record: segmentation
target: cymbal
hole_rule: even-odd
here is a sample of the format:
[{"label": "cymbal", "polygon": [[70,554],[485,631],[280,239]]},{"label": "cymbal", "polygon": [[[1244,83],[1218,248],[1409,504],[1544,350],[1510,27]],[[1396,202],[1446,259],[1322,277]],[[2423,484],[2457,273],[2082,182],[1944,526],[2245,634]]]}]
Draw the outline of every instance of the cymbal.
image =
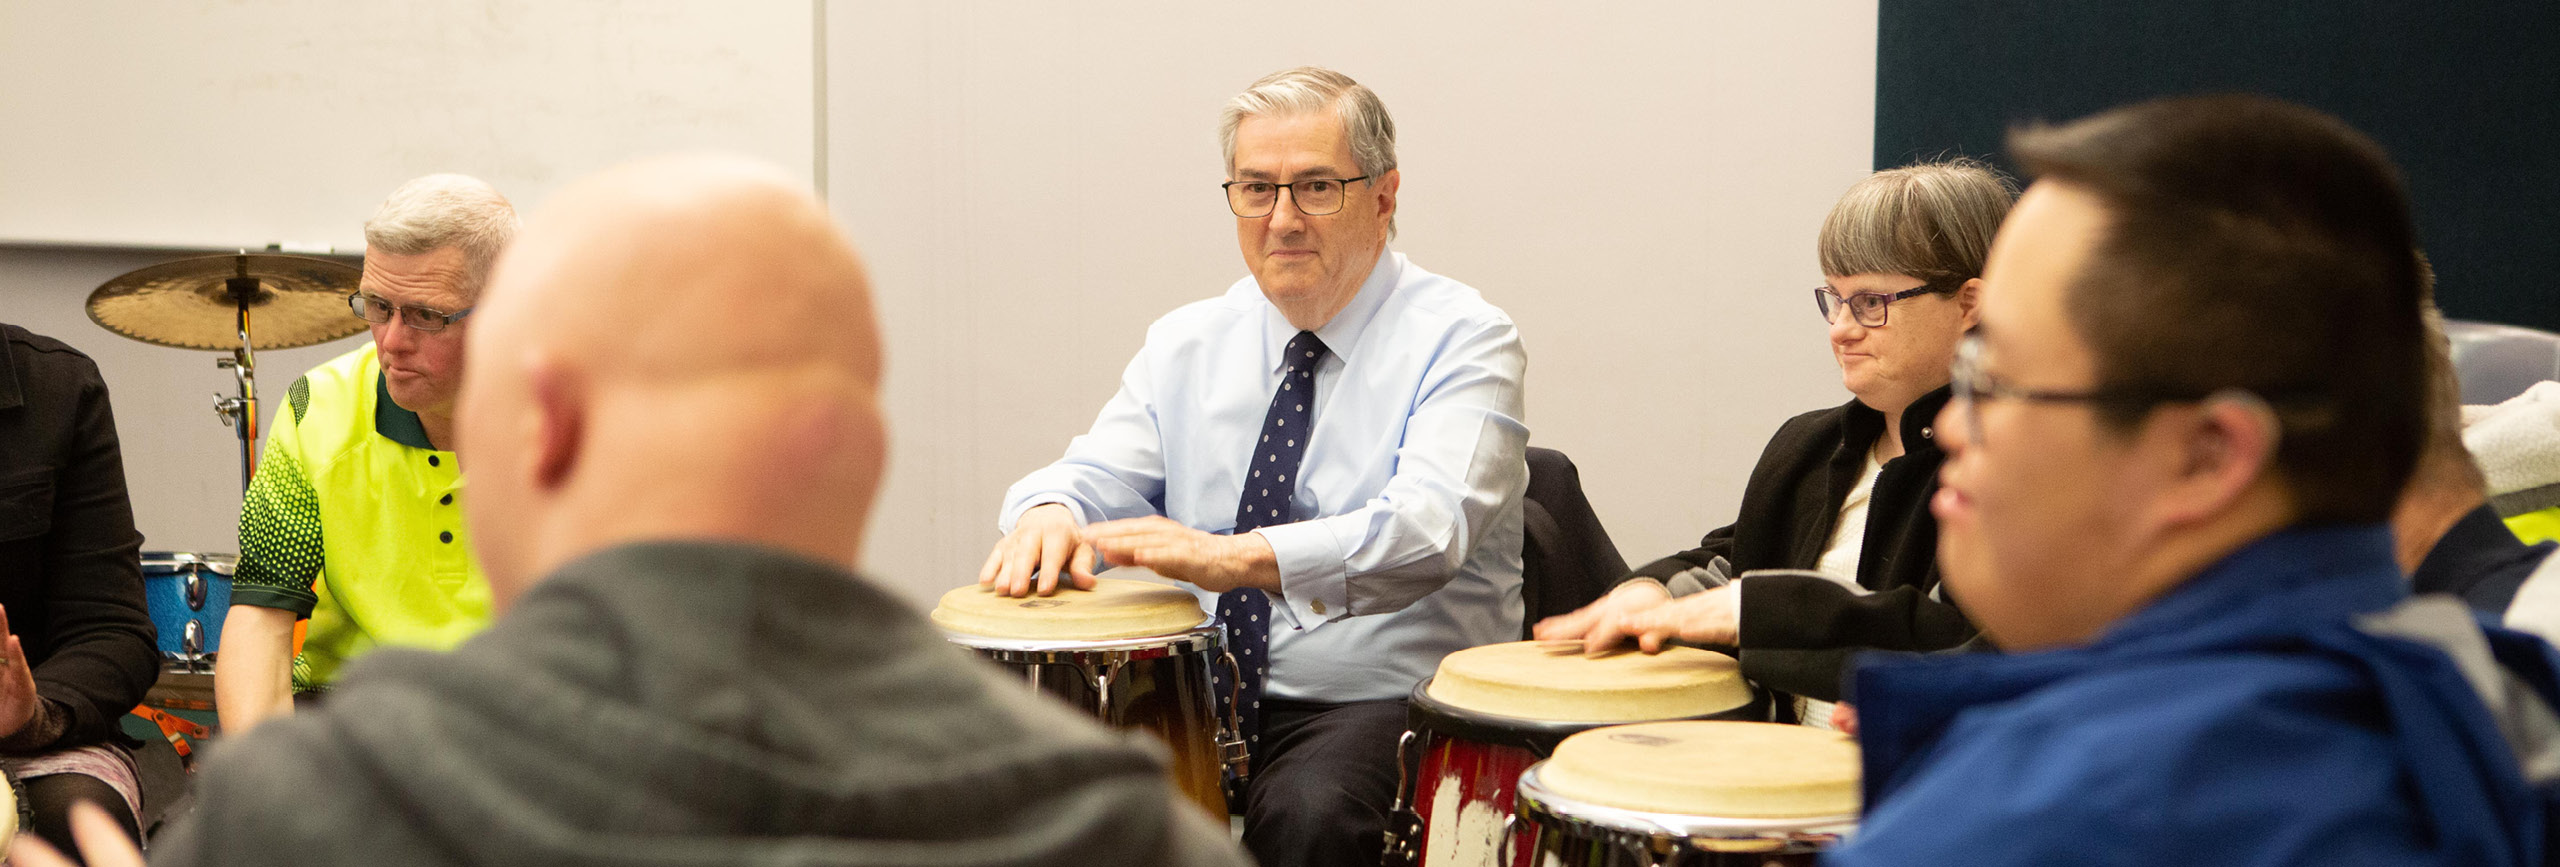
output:
[{"label": "cymbal", "polygon": [[254,350],[308,346],[354,335],[370,326],[350,311],[344,297],[356,290],[361,271],[355,267],[330,260],[288,255],[245,253],[185,259],[142,268],[109,280],[90,295],[85,306],[91,318],[105,329],[143,342],[185,349],[222,350],[238,348],[236,283],[247,290]]}]

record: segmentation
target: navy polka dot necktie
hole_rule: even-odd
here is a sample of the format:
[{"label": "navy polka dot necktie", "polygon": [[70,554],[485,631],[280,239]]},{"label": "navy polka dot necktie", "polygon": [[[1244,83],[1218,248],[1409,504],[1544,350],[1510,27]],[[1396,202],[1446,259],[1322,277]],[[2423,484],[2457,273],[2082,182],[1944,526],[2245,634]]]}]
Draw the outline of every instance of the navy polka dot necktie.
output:
[{"label": "navy polka dot necktie", "polygon": [[[1315,397],[1315,368],[1328,350],[1313,332],[1301,331],[1286,344],[1280,388],[1275,392],[1257,439],[1242,493],[1234,532],[1238,534],[1293,521],[1291,503],[1311,428],[1311,410]],[[1217,604],[1225,625],[1228,651],[1235,656],[1241,681],[1233,699],[1248,743],[1258,749],[1260,729],[1259,705],[1268,668],[1267,651],[1271,601],[1261,589],[1241,588],[1222,593]],[[1229,695],[1223,672],[1216,677],[1216,692],[1222,698]]]}]

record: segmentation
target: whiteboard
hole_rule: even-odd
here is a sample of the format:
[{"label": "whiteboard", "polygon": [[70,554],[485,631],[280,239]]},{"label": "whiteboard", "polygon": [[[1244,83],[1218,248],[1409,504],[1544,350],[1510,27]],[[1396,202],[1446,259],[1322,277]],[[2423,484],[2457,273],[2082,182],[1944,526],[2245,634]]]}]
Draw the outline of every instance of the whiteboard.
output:
[{"label": "whiteboard", "polygon": [[676,150],[718,149],[762,157],[809,180],[818,175],[817,48],[811,3],[587,0],[475,0],[471,2],[339,2],[335,0],[0,0],[0,242],[256,248],[274,241],[360,251],[362,222],[389,191],[408,178],[443,170],[478,175],[527,208],[566,180],[634,156]]}]

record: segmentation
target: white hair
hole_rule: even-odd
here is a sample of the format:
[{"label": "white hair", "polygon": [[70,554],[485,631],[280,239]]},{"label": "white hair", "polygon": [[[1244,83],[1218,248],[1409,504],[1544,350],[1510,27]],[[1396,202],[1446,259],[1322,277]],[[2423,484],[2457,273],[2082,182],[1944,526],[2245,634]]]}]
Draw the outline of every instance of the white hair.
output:
[{"label": "white hair", "polygon": [[[1220,115],[1219,134],[1225,163],[1230,174],[1234,171],[1237,130],[1247,117],[1296,117],[1331,109],[1341,124],[1352,153],[1356,170],[1373,184],[1381,182],[1385,174],[1397,168],[1394,123],[1377,94],[1343,73],[1322,67],[1305,66],[1275,72],[1257,80],[1227,102]],[[1391,217],[1389,227],[1392,234],[1394,224]]]},{"label": "white hair", "polygon": [[392,192],[363,227],[368,248],[396,255],[417,255],[449,247],[460,249],[465,257],[465,285],[456,288],[476,298],[499,254],[521,225],[512,204],[492,186],[474,177],[440,172],[411,180]]}]

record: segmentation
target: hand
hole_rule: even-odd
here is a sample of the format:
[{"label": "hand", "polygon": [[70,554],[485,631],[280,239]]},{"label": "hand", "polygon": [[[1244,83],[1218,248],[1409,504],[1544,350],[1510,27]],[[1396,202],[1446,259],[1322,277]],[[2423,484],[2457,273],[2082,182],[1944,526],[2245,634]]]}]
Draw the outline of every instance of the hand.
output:
[{"label": "hand", "polygon": [[1734,646],[1739,644],[1739,584],[1727,584],[1671,601],[1625,617],[1625,627],[1646,653],[1658,652],[1674,639],[1701,645]]},{"label": "hand", "polygon": [[5,608],[0,608],[0,633],[8,633],[4,643],[0,643],[0,737],[16,734],[35,720],[41,700],[37,694],[31,668],[26,659],[20,638],[9,630]]},{"label": "hand", "polygon": [[[143,867],[144,859],[139,849],[116,820],[100,807],[85,800],[77,800],[71,807],[69,819],[72,834],[85,862],[92,867]],[[40,838],[22,829],[8,849],[8,862],[23,867],[73,867],[73,862]]]},{"label": "hand", "polygon": [[1047,503],[1028,509],[1017,519],[1014,530],[996,545],[983,566],[977,582],[1001,596],[1053,595],[1063,574],[1071,587],[1091,590],[1097,581],[1092,572],[1093,549],[1081,539],[1073,511],[1063,504]]},{"label": "hand", "polygon": [[1167,578],[1190,583],[1215,593],[1243,587],[1253,587],[1276,593],[1280,588],[1276,556],[1267,539],[1257,533],[1220,535],[1194,529],[1167,518],[1155,516],[1098,523],[1084,529],[1083,540],[1111,564],[1141,566]]},{"label": "hand", "polygon": [[1533,636],[1542,640],[1560,640],[1579,639],[1584,641],[1586,653],[1598,653],[1608,650],[1630,634],[1623,622],[1627,616],[1664,604],[1672,598],[1661,583],[1649,578],[1624,582],[1597,601],[1576,611],[1544,619],[1534,626]]},{"label": "hand", "polygon": [[1857,713],[1849,702],[1839,702],[1832,707],[1829,717],[1829,722],[1834,729],[1854,737],[1857,733]]}]

